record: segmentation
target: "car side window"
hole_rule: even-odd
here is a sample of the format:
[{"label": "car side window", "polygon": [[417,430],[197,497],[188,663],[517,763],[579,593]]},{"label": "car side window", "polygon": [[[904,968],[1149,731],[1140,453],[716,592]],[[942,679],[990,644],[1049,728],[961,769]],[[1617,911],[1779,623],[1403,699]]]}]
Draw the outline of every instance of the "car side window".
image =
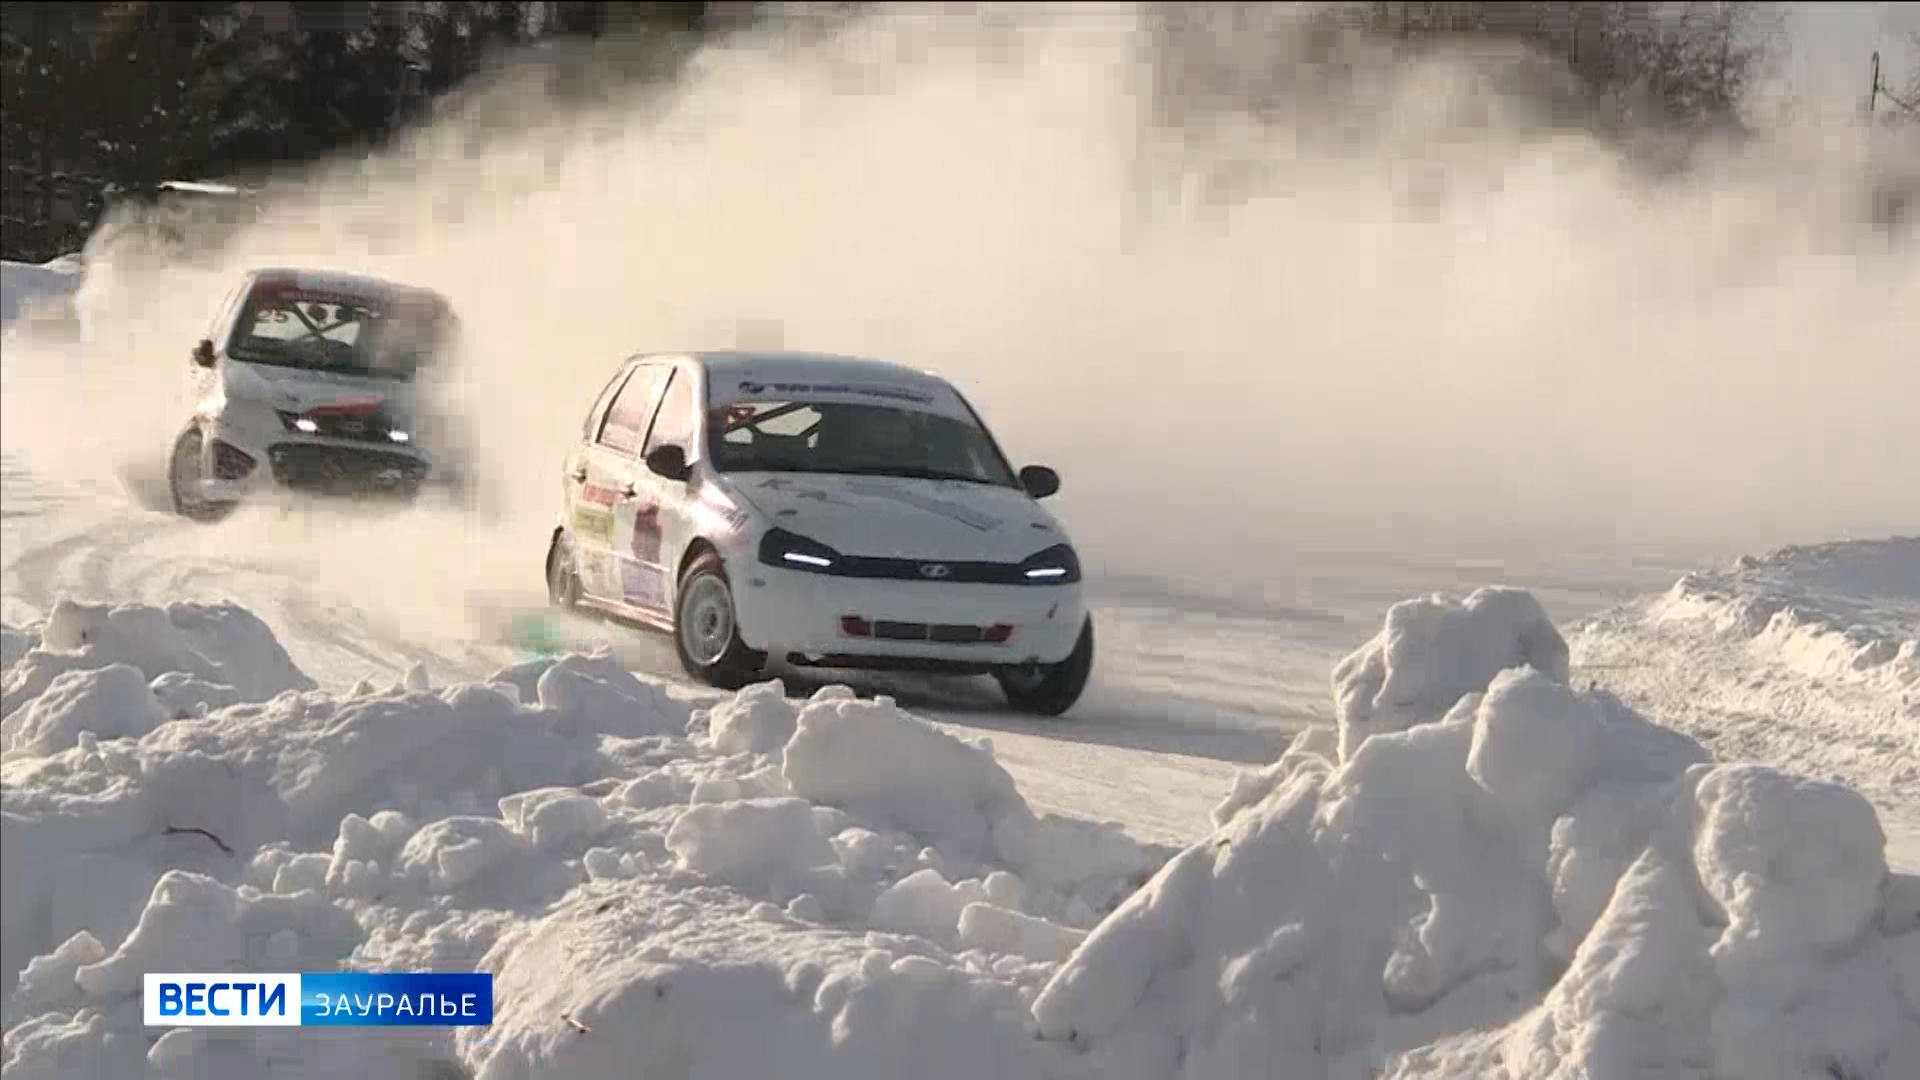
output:
[{"label": "car side window", "polygon": [[644,448],[643,455],[662,445],[677,445],[691,452],[695,415],[695,408],[692,376],[683,369],[673,371]]},{"label": "car side window", "polygon": [[633,370],[624,366],[604,386],[596,397],[587,417],[583,422],[581,434],[583,440],[593,441],[605,418],[608,409],[615,394],[631,376]]},{"label": "car side window", "polygon": [[205,334],[205,339],[216,343],[220,342],[224,326],[236,316],[238,307],[248,283],[244,280],[231,288],[223,301],[212,317]]},{"label": "car side window", "polygon": [[657,366],[643,366],[636,369],[625,385],[617,393],[596,439],[600,445],[619,452],[631,454],[638,448],[654,405],[665,371]]}]

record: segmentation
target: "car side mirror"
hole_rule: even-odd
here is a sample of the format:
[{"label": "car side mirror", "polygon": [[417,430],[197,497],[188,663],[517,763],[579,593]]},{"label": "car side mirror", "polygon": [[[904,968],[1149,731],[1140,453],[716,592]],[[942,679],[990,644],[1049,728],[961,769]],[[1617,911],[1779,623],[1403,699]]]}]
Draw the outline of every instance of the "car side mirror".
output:
[{"label": "car side mirror", "polygon": [[651,472],[670,480],[683,483],[691,476],[691,470],[682,447],[674,444],[665,444],[657,447],[645,455],[645,464]]},{"label": "car side mirror", "polygon": [[193,363],[200,367],[211,368],[215,366],[216,360],[213,343],[209,340],[203,339],[195,345],[191,355]]},{"label": "car side mirror", "polygon": [[1060,488],[1060,479],[1058,473],[1043,465],[1029,465],[1019,470],[1018,477],[1022,487],[1035,499],[1044,499],[1058,492]]}]

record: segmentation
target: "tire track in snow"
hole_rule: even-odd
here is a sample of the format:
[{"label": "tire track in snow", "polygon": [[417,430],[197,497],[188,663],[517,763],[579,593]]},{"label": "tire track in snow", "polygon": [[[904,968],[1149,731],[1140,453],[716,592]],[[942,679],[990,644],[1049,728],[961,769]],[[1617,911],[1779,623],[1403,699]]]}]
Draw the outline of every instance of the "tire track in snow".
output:
[{"label": "tire track in snow", "polygon": [[12,608],[25,607],[43,615],[61,597],[90,602],[234,601],[253,610],[272,625],[298,663],[324,685],[348,686],[362,678],[398,678],[411,664],[423,664],[437,681],[483,677],[511,656],[506,648],[435,648],[399,631],[383,630],[374,614],[304,579],[300,568],[221,549],[218,534],[203,526],[78,489],[64,490],[43,481],[14,461],[6,471],[6,504],[18,512],[8,517],[3,582]]}]

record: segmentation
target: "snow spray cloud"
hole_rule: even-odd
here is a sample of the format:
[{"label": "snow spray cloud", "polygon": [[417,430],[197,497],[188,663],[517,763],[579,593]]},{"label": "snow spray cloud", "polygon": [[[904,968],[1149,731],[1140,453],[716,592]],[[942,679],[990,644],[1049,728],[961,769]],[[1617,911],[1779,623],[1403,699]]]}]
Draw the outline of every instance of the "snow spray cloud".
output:
[{"label": "snow spray cloud", "polygon": [[[778,320],[791,347],[895,356],[950,374],[973,396],[1017,460],[1053,463],[1066,477],[1059,505],[1096,566],[1184,579],[1280,574],[1301,547],[1527,542],[1765,544],[1920,525],[1912,466],[1912,402],[1920,400],[1920,257],[1864,223],[1869,183],[1891,167],[1914,170],[1913,151],[1866,145],[1846,124],[1775,134],[1655,183],[1586,135],[1550,129],[1502,88],[1512,57],[1458,57],[1412,66],[1348,46],[1339,106],[1298,96],[1254,122],[1225,111],[1176,131],[1151,129],[1139,15],[1130,8],[1077,5],[949,14],[884,11],[801,43],[789,35],[742,38],[702,53],[673,93],[624,108],[564,111],[536,89],[545,72],[528,60],[383,161],[337,164],[231,251],[222,270],[285,261],[365,269],[445,290],[463,310],[471,341],[458,391],[483,444],[505,527],[447,520],[411,544],[376,530],[386,573],[501,573],[537,591],[536,557],[558,500],[558,463],[592,394],[620,358],[639,351],[728,346],[741,320]],[[221,286],[209,278],[172,310],[143,312],[153,344],[139,379],[179,384],[186,347]],[[1249,40],[1244,61],[1273,68],[1309,37],[1281,25]],[[465,535],[473,560],[445,556],[453,534]]]}]

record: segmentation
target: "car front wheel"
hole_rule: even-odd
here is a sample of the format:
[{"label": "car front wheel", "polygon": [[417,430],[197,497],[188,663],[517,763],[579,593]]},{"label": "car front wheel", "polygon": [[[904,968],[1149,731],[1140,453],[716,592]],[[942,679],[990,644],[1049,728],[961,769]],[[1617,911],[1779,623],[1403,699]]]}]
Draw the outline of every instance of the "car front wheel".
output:
[{"label": "car front wheel", "polygon": [[1063,714],[1079,700],[1090,679],[1094,650],[1093,624],[1090,615],[1084,624],[1074,650],[1062,661],[1051,664],[1028,665],[996,672],[996,677],[1013,710],[1032,715],[1054,717]]},{"label": "car front wheel", "polygon": [[177,439],[171,451],[168,470],[170,499],[174,512],[187,519],[202,523],[212,523],[227,518],[237,507],[237,503],[207,500],[201,493],[203,473],[201,463],[203,436],[198,426],[189,426]]},{"label": "car front wheel", "polygon": [[571,543],[563,530],[556,529],[551,542],[545,565],[549,602],[551,606],[569,610],[577,607],[581,594],[580,581],[573,560]]},{"label": "car front wheel", "polygon": [[674,610],[674,636],[679,657],[687,673],[719,689],[736,690],[751,683],[764,667],[766,656],[747,647],[740,639],[730,584],[720,557],[711,550],[700,555],[688,566],[679,583]]}]

